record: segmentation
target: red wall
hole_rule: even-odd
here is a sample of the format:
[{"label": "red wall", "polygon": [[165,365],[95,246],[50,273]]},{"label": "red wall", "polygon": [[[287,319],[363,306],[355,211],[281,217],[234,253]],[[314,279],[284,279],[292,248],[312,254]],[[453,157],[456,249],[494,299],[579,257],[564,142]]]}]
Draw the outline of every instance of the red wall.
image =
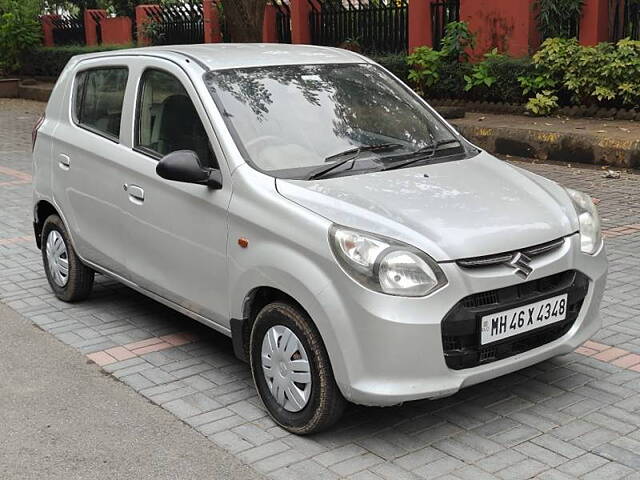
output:
[{"label": "red wall", "polygon": [[431,6],[432,0],[410,0],[408,7],[408,54],[412,53],[415,48],[422,46],[432,46]]},{"label": "red wall", "polygon": [[98,45],[98,39],[97,32],[98,24],[93,18],[92,14],[99,14],[102,18],[106,18],[106,10],[98,9],[86,9],[84,13],[85,39],[86,45]]},{"label": "red wall", "polygon": [[204,43],[217,43],[222,42],[222,35],[220,23],[220,14],[217,5],[213,0],[203,0],[203,13],[205,30],[204,33]]},{"label": "red wall", "polygon": [[278,43],[278,35],[276,22],[277,18],[277,9],[274,5],[269,4],[265,5],[263,24],[263,30],[262,41],[266,43]]},{"label": "red wall", "polygon": [[53,27],[52,20],[59,15],[41,15],[40,19],[43,32],[43,45],[47,47],[52,47],[56,44],[54,42],[53,31]]},{"label": "red wall", "polygon": [[536,27],[535,14],[533,7],[535,0],[461,0],[460,20],[468,22],[471,31],[477,35],[477,44],[473,53],[475,57],[479,57],[496,46],[502,52],[506,52],[514,56],[525,56],[532,52],[539,46],[540,37]]},{"label": "red wall", "polygon": [[583,9],[583,13],[580,26],[580,43],[584,45],[594,45],[598,43],[608,41],[609,33],[609,4],[608,0],[586,0]]},{"label": "red wall", "polygon": [[102,19],[100,23],[102,36],[102,43],[106,45],[111,44],[126,44],[132,42],[132,23],[130,17],[115,17],[111,18]]}]

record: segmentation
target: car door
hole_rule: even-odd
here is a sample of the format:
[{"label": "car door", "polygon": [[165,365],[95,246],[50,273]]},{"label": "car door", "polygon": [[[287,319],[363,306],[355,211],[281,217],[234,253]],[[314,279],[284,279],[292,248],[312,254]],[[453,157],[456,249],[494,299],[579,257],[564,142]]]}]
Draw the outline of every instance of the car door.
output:
[{"label": "car door", "polygon": [[[132,136],[132,148],[127,155],[127,167],[122,176],[122,193],[127,199],[128,222],[126,228],[130,242],[127,250],[126,263],[131,280],[142,287],[176,303],[189,310],[228,327],[227,277],[226,245],[227,241],[227,210],[231,194],[230,176],[204,108],[190,79],[182,69],[168,60],[144,59],[137,88]],[[156,174],[157,162],[165,155],[176,150],[194,150],[204,166],[221,169],[223,180],[222,188],[215,190],[206,186],[165,180]]]},{"label": "car door", "polygon": [[52,141],[53,168],[52,172],[53,198],[69,229],[77,251],[82,258],[120,275],[125,275],[123,248],[126,243],[122,228],[126,203],[122,197],[121,162],[127,149],[120,141],[123,105],[126,86],[130,76],[127,58],[81,61],[72,73],[71,88],[67,89],[64,99],[65,108]]}]

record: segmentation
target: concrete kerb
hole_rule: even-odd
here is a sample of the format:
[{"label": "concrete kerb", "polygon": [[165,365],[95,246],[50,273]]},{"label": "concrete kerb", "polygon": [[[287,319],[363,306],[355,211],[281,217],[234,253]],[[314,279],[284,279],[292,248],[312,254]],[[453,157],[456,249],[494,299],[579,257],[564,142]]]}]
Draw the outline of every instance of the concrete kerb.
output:
[{"label": "concrete kerb", "polygon": [[498,127],[479,125],[466,125],[459,122],[453,121],[453,125],[464,136],[478,146],[492,153],[539,159],[590,164],[596,164],[609,165],[621,168],[640,168],[640,138],[618,139],[582,133],[565,133],[522,128],[515,128],[502,126]]},{"label": "concrete kerb", "polygon": [[18,90],[18,94],[19,98],[38,101],[43,102],[47,102],[50,96],[53,89],[54,84],[46,83],[38,83],[32,84],[23,82],[19,85]]}]

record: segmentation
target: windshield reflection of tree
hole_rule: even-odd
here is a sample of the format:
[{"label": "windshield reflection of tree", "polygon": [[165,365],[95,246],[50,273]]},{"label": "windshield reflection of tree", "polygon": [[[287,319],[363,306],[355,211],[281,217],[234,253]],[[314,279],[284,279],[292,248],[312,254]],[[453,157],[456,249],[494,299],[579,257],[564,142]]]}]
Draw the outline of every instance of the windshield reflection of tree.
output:
[{"label": "windshield reflection of tree", "polygon": [[[408,95],[395,85],[375,67],[360,65],[309,65],[305,66],[286,66],[228,70],[211,73],[207,80],[208,86],[221,89],[233,96],[237,101],[247,105],[261,122],[269,113],[273,101],[272,94],[264,83],[271,81],[288,86],[294,86],[308,103],[318,108],[322,107],[321,93],[325,93],[331,100],[334,113],[333,131],[336,136],[349,139],[354,145],[373,144],[383,141],[392,141],[420,146],[429,143],[429,124],[426,116],[427,112],[419,114],[415,106],[410,105],[407,100]],[[300,109],[297,105],[292,104],[291,109]]]}]

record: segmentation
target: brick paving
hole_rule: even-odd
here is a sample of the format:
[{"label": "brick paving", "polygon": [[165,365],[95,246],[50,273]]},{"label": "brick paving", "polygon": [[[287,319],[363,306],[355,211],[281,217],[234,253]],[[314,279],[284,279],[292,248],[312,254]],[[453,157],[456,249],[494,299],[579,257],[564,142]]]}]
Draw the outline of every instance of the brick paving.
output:
[{"label": "brick paving", "polygon": [[352,406],[334,430],[303,439],[286,433],[269,419],[256,396],[248,367],[234,358],[229,339],[99,274],[93,294],[86,302],[71,305],[56,300],[46,282],[39,253],[31,237],[30,132],[43,104],[0,98],[0,300],[84,356],[121,381],[272,479],[428,479],[432,478],[453,479],[640,479],[640,297],[635,294],[640,285],[640,176],[624,173],[620,179],[602,179],[600,170],[520,162],[514,163],[597,197],[606,230],[613,233],[607,239],[610,275],[602,309],[604,326],[592,340],[573,353],[467,389],[447,399],[420,401],[385,409]]}]

